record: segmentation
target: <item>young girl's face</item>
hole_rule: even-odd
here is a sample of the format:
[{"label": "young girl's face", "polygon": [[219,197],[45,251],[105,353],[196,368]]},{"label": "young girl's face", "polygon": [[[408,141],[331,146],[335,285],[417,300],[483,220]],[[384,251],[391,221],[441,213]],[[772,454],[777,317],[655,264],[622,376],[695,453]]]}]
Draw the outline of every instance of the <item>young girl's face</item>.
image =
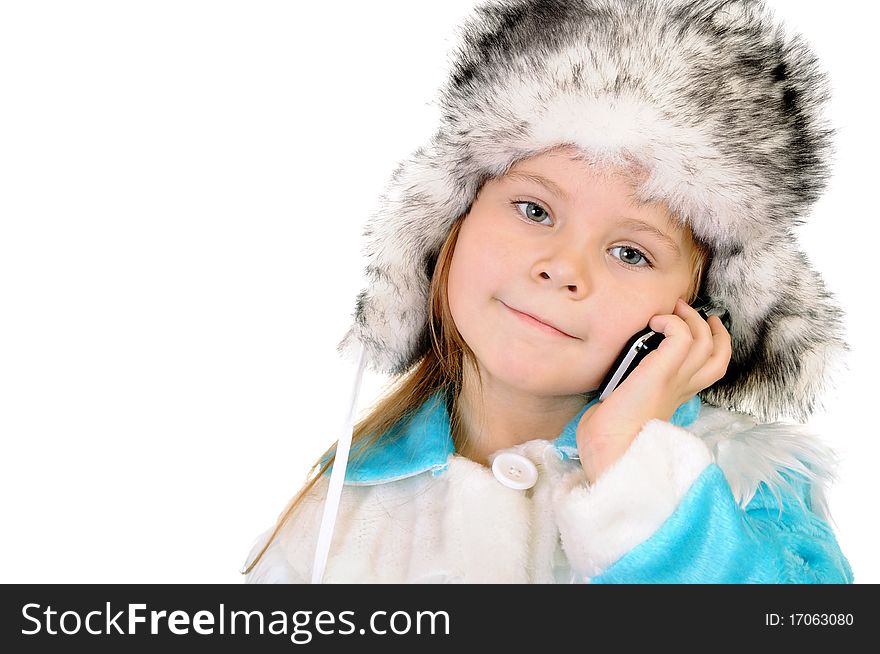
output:
[{"label": "young girl's face", "polygon": [[[644,328],[653,315],[672,313],[677,299],[686,297],[692,279],[688,252],[694,246],[686,227],[667,226],[668,210],[661,205],[635,205],[630,198],[634,189],[628,178],[616,173],[600,173],[584,162],[570,159],[574,151],[563,149],[520,160],[503,176],[485,182],[461,227],[448,276],[448,301],[455,324],[479,362],[483,375],[534,395],[569,395],[596,390],[630,336]],[[569,335],[542,328],[512,310],[523,311],[550,323]],[[640,221],[664,233],[669,239],[626,223],[626,219]],[[556,191],[522,175],[542,176],[558,187]]]}]

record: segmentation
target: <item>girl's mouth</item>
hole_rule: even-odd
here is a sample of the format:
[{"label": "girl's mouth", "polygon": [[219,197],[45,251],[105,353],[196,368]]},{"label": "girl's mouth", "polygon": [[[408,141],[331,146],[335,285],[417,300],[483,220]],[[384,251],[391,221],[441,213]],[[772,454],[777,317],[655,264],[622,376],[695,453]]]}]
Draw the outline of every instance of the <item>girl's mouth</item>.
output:
[{"label": "girl's mouth", "polygon": [[502,304],[513,316],[517,318],[525,324],[529,325],[547,334],[570,339],[576,338],[551,326],[536,319],[529,315],[512,308],[502,302]]}]

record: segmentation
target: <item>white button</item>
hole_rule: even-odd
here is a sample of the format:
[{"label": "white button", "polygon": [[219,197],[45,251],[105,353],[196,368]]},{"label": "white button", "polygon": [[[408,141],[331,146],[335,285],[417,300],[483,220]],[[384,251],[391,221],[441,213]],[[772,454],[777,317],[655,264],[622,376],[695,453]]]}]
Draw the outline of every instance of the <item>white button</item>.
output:
[{"label": "white button", "polygon": [[492,470],[497,479],[504,485],[511,488],[522,490],[530,488],[535,485],[538,475],[536,466],[525,456],[512,452],[502,452],[495,457],[492,466]]}]

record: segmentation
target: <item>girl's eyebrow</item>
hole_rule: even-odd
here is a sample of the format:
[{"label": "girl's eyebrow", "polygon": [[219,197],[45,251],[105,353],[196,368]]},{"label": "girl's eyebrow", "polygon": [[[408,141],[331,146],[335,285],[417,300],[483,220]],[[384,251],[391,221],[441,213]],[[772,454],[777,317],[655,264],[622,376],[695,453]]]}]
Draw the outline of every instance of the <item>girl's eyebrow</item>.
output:
[{"label": "girl's eyebrow", "polygon": [[633,230],[651,234],[657,238],[662,244],[673,256],[680,257],[681,251],[676,242],[666,234],[654,226],[650,224],[640,220],[628,217],[618,217],[617,219],[620,225]]},{"label": "girl's eyebrow", "polygon": [[507,174],[507,178],[521,179],[539,184],[543,186],[556,196],[567,201],[571,200],[568,193],[553,181],[545,177],[538,174],[525,171],[512,171]]},{"label": "girl's eyebrow", "polygon": [[[644,221],[635,218],[623,216],[616,216],[615,218],[621,226],[637,231],[648,233],[656,237],[670,253],[677,257],[681,257],[681,251],[674,239],[656,227]],[[508,178],[520,179],[533,182],[543,186],[552,193],[566,202],[570,202],[570,196],[564,189],[551,180],[539,174],[520,170],[507,173]]]}]

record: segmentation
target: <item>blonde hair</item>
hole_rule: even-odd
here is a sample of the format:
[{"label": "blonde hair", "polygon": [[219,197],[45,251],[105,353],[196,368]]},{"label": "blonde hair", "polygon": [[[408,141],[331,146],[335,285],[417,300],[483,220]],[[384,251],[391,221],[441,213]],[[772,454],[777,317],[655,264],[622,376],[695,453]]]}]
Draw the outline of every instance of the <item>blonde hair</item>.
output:
[{"label": "blonde hair", "polygon": [[[461,225],[468,214],[464,214],[455,221],[437,256],[430,287],[428,320],[431,338],[431,346],[409,371],[391,382],[390,388],[374,405],[367,415],[355,425],[352,438],[350,461],[356,462],[394,425],[402,420],[409,420],[428,398],[438,390],[444,390],[450,403],[450,423],[456,450],[463,450],[457,406],[462,384],[463,361],[466,356],[481,383],[476,357],[455,327],[447,300],[447,283],[450,266]],[[279,516],[272,534],[254,559],[241,574],[248,574],[258,562],[282,528],[290,519],[294,511],[334,462],[336,442],[311,467],[307,481]],[[690,264],[693,275],[686,299],[691,304],[699,291],[709,251],[707,247],[693,238],[690,229],[685,229],[690,235]]]}]

